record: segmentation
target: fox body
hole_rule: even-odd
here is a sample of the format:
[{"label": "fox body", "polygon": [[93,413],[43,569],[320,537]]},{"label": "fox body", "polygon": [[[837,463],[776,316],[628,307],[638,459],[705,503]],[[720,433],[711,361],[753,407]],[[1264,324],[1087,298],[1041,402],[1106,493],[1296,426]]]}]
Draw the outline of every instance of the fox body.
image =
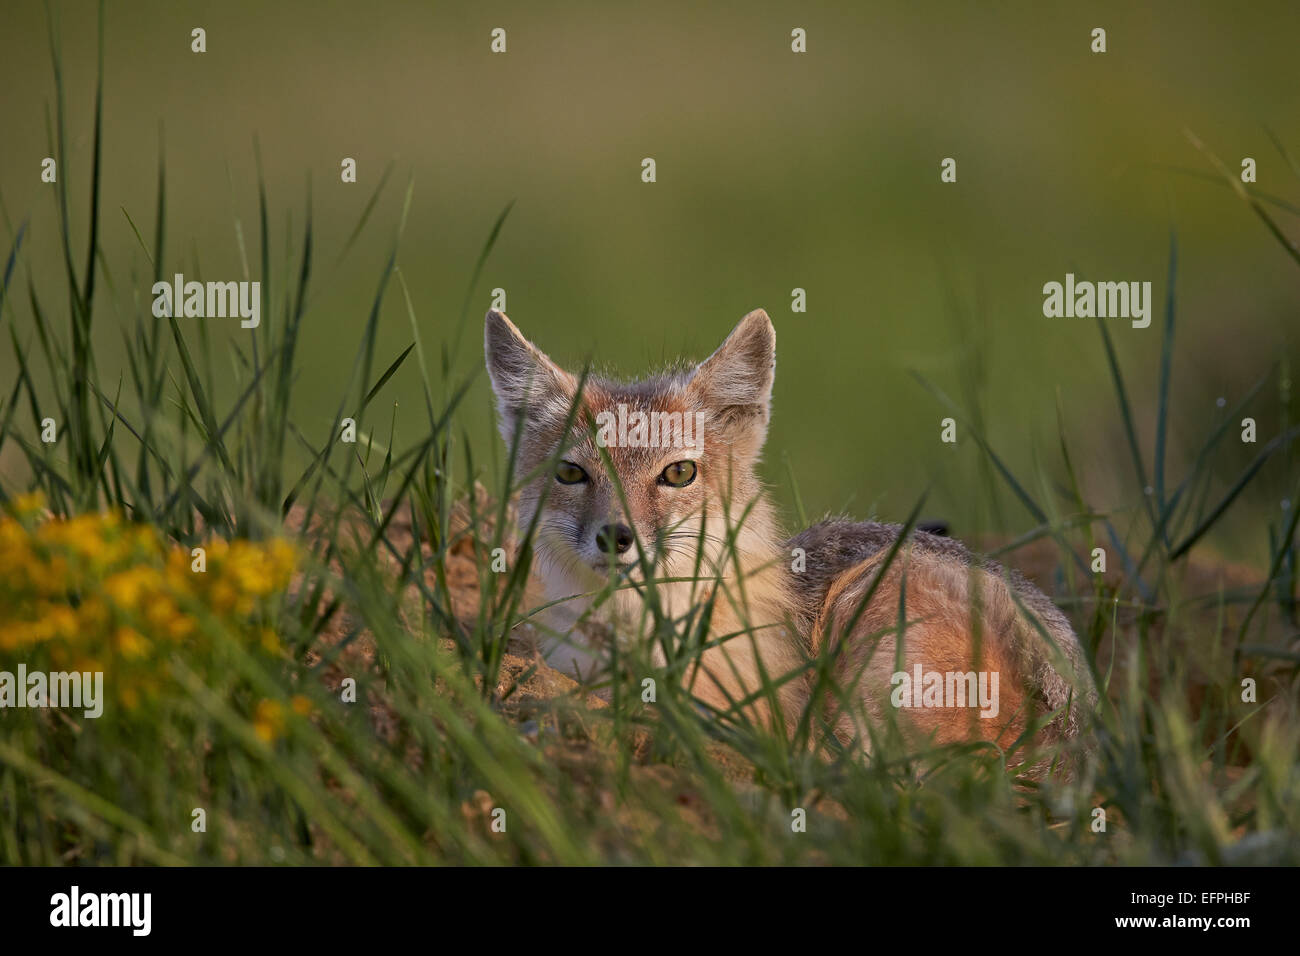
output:
[{"label": "fox body", "polygon": [[[939,743],[980,739],[1009,747],[1034,723],[1042,739],[1074,736],[1095,693],[1078,641],[1060,609],[1022,577],[974,555],[956,541],[916,530],[899,544],[900,526],[831,518],[786,539],[755,470],[766,436],[775,366],[775,331],[765,311],[748,314],[708,359],[632,383],[578,377],[557,366],[497,310],[486,316],[485,350],[503,437],[515,455],[515,474],[527,476],[519,495],[520,528],[535,527],[535,564],[559,631],[570,630],[614,574],[642,580],[650,567],[661,611],[675,619],[711,596],[710,647],[703,652],[691,689],[699,700],[722,709],[744,700],[760,719],[774,717],[762,687],[820,654],[830,654],[838,686],[850,689],[858,706],[843,707],[832,723],[837,737],[867,746],[867,722],[899,709],[907,729]],[[928,675],[994,675],[997,707],[948,706]],[[599,612],[615,633],[634,639],[645,618],[644,587],[624,587],[602,605]],[[776,704],[791,727],[815,690],[806,672],[776,690]],[[655,433],[645,422],[699,422],[689,442]],[[592,661],[579,650],[559,653],[560,666]],[[631,427],[608,428],[617,413]],[[914,676],[925,684],[900,693]]]}]

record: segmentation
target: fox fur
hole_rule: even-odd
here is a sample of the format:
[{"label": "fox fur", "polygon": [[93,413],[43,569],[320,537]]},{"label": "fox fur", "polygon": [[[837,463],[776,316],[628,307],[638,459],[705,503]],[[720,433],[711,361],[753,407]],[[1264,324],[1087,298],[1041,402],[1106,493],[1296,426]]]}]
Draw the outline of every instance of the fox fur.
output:
[{"label": "fox fur", "polygon": [[[503,439],[515,451],[514,474],[528,477],[519,494],[518,521],[522,530],[536,523],[535,562],[558,631],[570,630],[611,576],[611,562],[634,578],[638,568],[653,567],[655,579],[693,579],[655,584],[661,608],[675,619],[712,594],[715,599],[708,637],[722,642],[704,651],[691,691],[700,701],[723,710],[749,697],[752,716],[768,721],[775,716],[761,693],[764,673],[773,679],[801,667],[815,654],[833,653],[835,679],[860,705],[832,709],[835,735],[870,750],[870,721],[884,719],[891,706],[891,676],[901,660],[903,670],[998,673],[999,714],[984,720],[971,707],[899,707],[905,732],[939,743],[982,739],[1008,749],[1034,724],[1040,741],[1077,737],[1097,695],[1078,640],[1060,609],[1023,577],[971,553],[958,541],[915,530],[887,563],[901,526],[829,518],[787,539],[755,471],[766,437],[775,367],[775,329],[762,309],[746,315],[717,350],[705,360],[631,383],[576,376],[553,363],[499,311],[487,312],[484,347]],[[592,422],[621,404],[641,412],[700,414],[704,423],[702,449],[600,445]],[[645,616],[640,591],[625,587],[600,609],[613,632],[629,634]],[[806,674],[781,685],[776,696],[785,727],[794,727],[815,690]],[[694,466],[693,479],[682,487],[664,482],[667,467],[685,461]],[[556,664],[594,666],[594,658],[580,650],[558,649]],[[631,530],[636,542],[616,554],[608,528]],[[564,475],[585,477],[569,484],[556,476],[555,461],[566,462]]]}]

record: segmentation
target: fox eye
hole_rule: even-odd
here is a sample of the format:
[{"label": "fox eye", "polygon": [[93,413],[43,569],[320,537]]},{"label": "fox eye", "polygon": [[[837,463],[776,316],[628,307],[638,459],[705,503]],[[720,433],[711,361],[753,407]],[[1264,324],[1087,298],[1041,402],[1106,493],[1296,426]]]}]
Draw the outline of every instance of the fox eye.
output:
[{"label": "fox eye", "polygon": [[568,461],[560,461],[556,469],[556,479],[562,484],[571,485],[585,482],[589,479],[587,473],[580,466]]},{"label": "fox eye", "polygon": [[683,487],[690,484],[696,478],[697,468],[695,462],[688,460],[671,463],[663,471],[659,477],[659,482],[674,487]]}]

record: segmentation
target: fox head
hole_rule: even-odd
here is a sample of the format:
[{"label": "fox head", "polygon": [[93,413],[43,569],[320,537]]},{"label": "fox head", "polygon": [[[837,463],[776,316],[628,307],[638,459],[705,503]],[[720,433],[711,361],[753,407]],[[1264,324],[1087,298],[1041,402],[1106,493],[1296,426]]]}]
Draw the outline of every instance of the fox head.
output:
[{"label": "fox head", "polygon": [[493,310],[485,318],[485,354],[506,447],[515,449],[514,475],[526,480],[519,493],[519,523],[525,530],[537,519],[535,552],[541,577],[552,600],[593,591],[615,573],[653,570],[658,578],[718,578],[738,572],[749,557],[770,557],[771,519],[754,469],[766,437],[775,364],[775,330],[761,308],[744,317],[719,348],[704,361],[627,384],[591,376],[582,379],[557,365],[527,339],[503,313]]}]

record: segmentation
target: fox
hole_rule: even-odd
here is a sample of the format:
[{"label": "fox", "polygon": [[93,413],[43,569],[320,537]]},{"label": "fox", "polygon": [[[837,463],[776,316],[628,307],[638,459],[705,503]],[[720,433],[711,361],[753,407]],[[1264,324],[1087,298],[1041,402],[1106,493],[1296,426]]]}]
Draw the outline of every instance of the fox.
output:
[{"label": "fox", "polygon": [[[500,431],[521,477],[516,512],[519,530],[533,529],[533,559],[555,635],[546,652],[582,673],[595,666],[595,650],[574,645],[573,626],[591,612],[620,640],[638,640],[637,621],[646,621],[646,584],[653,583],[661,613],[674,621],[707,599],[712,605],[707,637],[689,688],[698,702],[721,713],[740,705],[758,720],[793,728],[819,691],[808,661],[829,659],[836,687],[849,689],[850,705],[835,705],[830,728],[841,743],[871,751],[872,724],[896,715],[907,734],[937,744],[987,741],[1009,753],[1026,741],[1069,741],[1080,736],[1099,698],[1079,640],[1061,609],[1023,576],[973,552],[953,538],[906,526],[832,516],[788,537],[757,470],[768,432],[775,372],[775,327],[764,309],[748,313],[710,356],[631,381],[564,370],[529,340],[501,310],[487,311],[484,353]],[[614,574],[644,585],[616,589],[598,608],[591,603]],[[700,423],[694,433],[674,427],[657,439],[645,421]],[[961,697],[976,697],[975,677],[980,676],[979,711]]]}]

